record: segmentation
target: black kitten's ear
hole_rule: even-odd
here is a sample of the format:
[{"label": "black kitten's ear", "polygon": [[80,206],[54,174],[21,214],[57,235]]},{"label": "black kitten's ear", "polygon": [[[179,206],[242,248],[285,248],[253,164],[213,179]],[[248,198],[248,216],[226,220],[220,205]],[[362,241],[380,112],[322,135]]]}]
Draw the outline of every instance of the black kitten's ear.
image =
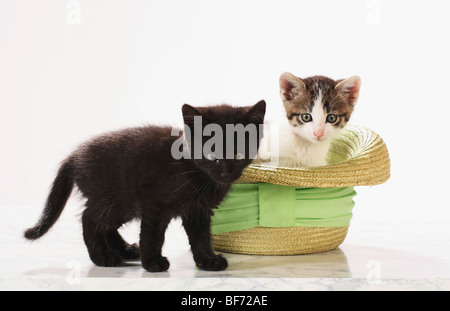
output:
[{"label": "black kitten's ear", "polygon": [[194,117],[197,116],[201,116],[201,113],[195,108],[187,104],[184,104],[182,107],[182,112],[185,125],[186,124],[192,124],[194,121]]},{"label": "black kitten's ear", "polygon": [[246,117],[249,123],[259,124],[263,124],[264,122],[264,118],[266,110],[266,103],[263,99],[256,104],[250,108],[246,115]]},{"label": "black kitten's ear", "polygon": [[335,90],[339,92],[344,95],[348,103],[349,104],[353,106],[355,105],[358,99],[360,91],[361,85],[361,78],[358,76],[353,76],[349,78],[344,80],[340,80],[336,82]]},{"label": "black kitten's ear", "polygon": [[289,101],[296,97],[304,94],[306,89],[305,83],[299,78],[290,73],[286,72],[281,74],[279,82],[280,86],[280,93],[282,101]]}]

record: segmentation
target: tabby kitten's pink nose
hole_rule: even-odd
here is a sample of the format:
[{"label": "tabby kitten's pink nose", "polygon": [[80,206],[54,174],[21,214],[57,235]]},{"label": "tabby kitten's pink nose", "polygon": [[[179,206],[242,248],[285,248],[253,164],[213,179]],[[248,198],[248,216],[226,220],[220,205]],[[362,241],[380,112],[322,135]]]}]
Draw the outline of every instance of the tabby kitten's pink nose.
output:
[{"label": "tabby kitten's pink nose", "polygon": [[319,139],[324,136],[324,131],[322,130],[317,130],[319,131],[314,131],[314,135]]}]

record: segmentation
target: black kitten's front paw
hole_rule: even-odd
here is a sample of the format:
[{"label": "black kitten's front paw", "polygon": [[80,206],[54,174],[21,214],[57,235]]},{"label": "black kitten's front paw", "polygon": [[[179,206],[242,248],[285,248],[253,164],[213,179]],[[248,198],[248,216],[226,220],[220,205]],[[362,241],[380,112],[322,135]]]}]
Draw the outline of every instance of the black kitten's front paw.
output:
[{"label": "black kitten's front paw", "polygon": [[145,269],[150,272],[163,272],[168,270],[170,265],[170,264],[166,257],[157,257],[159,258],[143,261],[142,264],[144,268]]},{"label": "black kitten's front paw", "polygon": [[204,259],[197,263],[198,268],[207,271],[220,271],[224,270],[228,267],[228,263],[226,259],[221,255],[218,255]]}]

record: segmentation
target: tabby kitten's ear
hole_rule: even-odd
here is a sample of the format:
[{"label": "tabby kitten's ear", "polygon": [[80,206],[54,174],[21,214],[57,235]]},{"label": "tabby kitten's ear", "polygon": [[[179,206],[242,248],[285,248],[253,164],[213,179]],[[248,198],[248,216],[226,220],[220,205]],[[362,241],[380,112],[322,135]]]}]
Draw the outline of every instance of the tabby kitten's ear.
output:
[{"label": "tabby kitten's ear", "polygon": [[305,83],[299,78],[290,73],[286,72],[281,74],[279,81],[280,87],[280,93],[282,101],[289,101],[298,96],[300,96],[305,93],[306,89]]},{"label": "tabby kitten's ear", "polygon": [[249,123],[258,124],[263,124],[264,122],[264,118],[266,110],[266,103],[263,99],[256,104],[250,108],[246,115],[246,118]]},{"label": "tabby kitten's ear", "polygon": [[336,83],[335,90],[342,94],[347,103],[353,106],[355,105],[358,99],[361,86],[361,78],[358,76],[353,76],[349,78],[344,80],[338,80]]}]

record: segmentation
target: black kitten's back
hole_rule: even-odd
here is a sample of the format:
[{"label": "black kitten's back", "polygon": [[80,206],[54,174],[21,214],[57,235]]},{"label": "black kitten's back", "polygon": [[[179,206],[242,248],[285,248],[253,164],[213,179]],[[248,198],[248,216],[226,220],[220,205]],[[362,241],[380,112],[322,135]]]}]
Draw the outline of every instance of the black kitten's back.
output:
[{"label": "black kitten's back", "polygon": [[[150,173],[157,173],[152,170],[164,167],[164,164],[171,161],[170,147],[178,137],[171,135],[172,127],[143,126],[145,127],[136,127],[112,132],[96,137],[80,146],[72,155],[77,172],[76,177],[77,185],[82,187],[87,178],[92,179],[102,178],[106,184],[110,184],[122,181],[133,182],[138,182],[145,178],[148,178]],[[122,183],[117,186],[127,186]],[[157,161],[161,165],[154,165]]]}]

